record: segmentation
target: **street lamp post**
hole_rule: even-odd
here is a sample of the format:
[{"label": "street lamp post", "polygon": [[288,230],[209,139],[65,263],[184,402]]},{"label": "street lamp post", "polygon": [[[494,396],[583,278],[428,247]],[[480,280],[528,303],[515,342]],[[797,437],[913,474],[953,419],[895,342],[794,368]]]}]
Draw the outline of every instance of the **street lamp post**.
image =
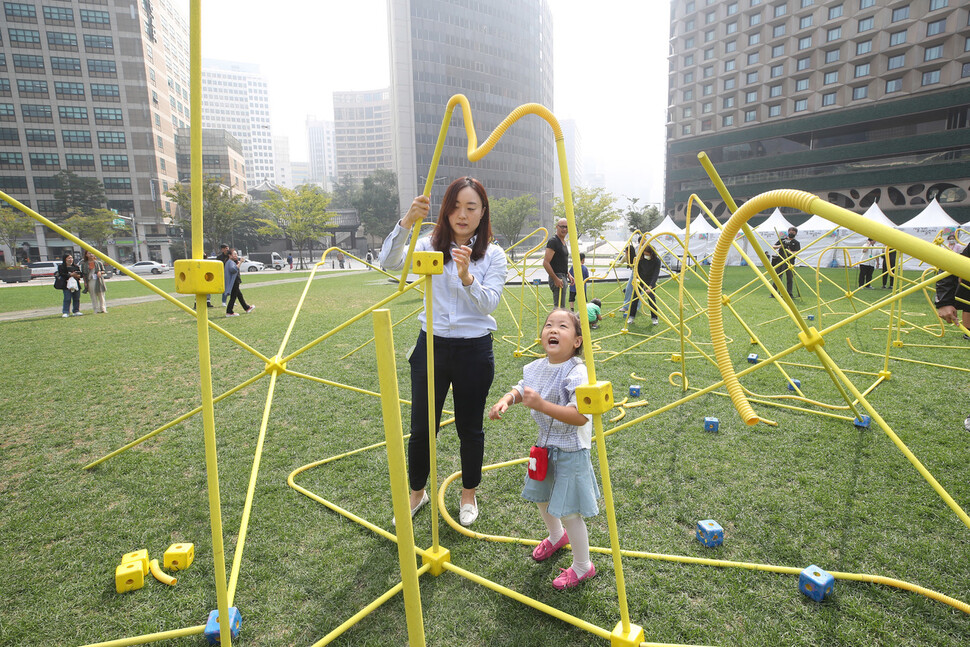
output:
[{"label": "street lamp post", "polygon": [[137,229],[134,216],[123,216],[119,214],[114,209],[115,213],[115,221],[112,223],[117,226],[123,224],[116,221],[120,220],[123,221],[130,221],[133,234],[134,251],[133,255],[135,263],[140,260],[140,253],[137,235]]}]

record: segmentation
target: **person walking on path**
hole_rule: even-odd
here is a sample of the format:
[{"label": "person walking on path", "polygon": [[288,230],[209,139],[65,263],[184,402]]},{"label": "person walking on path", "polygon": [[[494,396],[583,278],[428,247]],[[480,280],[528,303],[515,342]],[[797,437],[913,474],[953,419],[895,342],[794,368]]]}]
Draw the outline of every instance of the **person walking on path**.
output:
[{"label": "person walking on path", "polygon": [[235,303],[238,299],[240,305],[246,313],[250,313],[255,309],[255,305],[248,305],[243,296],[241,290],[241,279],[238,266],[239,260],[238,254],[235,249],[231,249],[225,267],[225,277],[226,285],[230,286],[229,298],[226,313],[227,317],[239,316],[234,310]]},{"label": "person walking on path", "polygon": [[[431,279],[434,364],[435,433],[439,429],[442,409],[450,387],[453,395],[456,431],[459,436],[463,487],[459,507],[459,521],[464,526],[470,526],[478,517],[477,489],[481,482],[485,435],[483,428],[484,413],[490,387],[494,377],[493,333],[497,326],[492,314],[498,306],[506,278],[507,260],[504,251],[493,242],[488,197],[485,189],[478,180],[467,177],[453,181],[445,192],[435,227],[431,234],[416,241],[415,251],[440,251],[444,259],[443,275]],[[430,459],[427,380],[427,313],[423,308],[418,317],[421,327],[416,344],[409,354],[412,402],[408,448],[411,517],[430,500],[425,487],[430,473]],[[393,271],[403,269],[410,232],[430,211],[430,198],[421,194],[414,199],[408,211],[384,241],[378,260],[383,268]]]},{"label": "person walking on path", "polygon": [[567,295],[566,285],[569,280],[568,271],[569,254],[565,242],[568,232],[568,225],[566,219],[562,218],[557,223],[555,235],[550,237],[546,246],[543,266],[549,277],[549,284],[552,292],[554,308],[565,308]]},{"label": "person walking on path", "polygon": [[81,269],[74,261],[73,253],[65,253],[62,258],[62,262],[58,267],[55,279],[55,288],[63,290],[62,317],[68,317],[72,314],[76,316],[81,316],[80,307],[80,283],[82,279]]}]

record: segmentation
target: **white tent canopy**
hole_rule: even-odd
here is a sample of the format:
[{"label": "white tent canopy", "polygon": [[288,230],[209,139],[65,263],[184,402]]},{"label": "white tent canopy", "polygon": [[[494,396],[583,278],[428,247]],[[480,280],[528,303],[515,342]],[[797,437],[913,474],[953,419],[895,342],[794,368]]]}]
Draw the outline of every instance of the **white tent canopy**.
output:
[{"label": "white tent canopy", "polygon": [[706,215],[701,214],[690,220],[688,247],[691,253],[698,261],[704,263],[706,258],[713,253],[720,230],[712,224]]},{"label": "white tent canopy", "polygon": [[[960,227],[959,223],[947,214],[935,199],[934,199],[916,216],[897,228],[904,232],[926,241],[933,242],[939,234],[945,239],[946,235]],[[904,269],[925,269],[926,264],[907,256],[903,263]]]},{"label": "white tent canopy", "polygon": [[684,229],[677,226],[668,213],[659,225],[658,225],[649,232],[648,237],[658,236],[653,241],[653,246],[657,253],[662,258],[669,254],[679,257],[682,255],[682,248],[678,241],[684,235]]}]

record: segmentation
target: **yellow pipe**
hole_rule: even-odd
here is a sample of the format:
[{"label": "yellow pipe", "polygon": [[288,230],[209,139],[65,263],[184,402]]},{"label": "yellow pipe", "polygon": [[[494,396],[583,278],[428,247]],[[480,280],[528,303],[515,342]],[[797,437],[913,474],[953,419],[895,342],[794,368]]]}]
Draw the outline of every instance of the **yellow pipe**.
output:
[{"label": "yellow pipe", "polygon": [[[428,426],[429,472],[429,486],[432,492],[436,492],[437,482],[437,472],[436,449],[437,430],[435,404],[435,386],[433,320],[433,298],[432,289],[434,280],[431,275],[427,275],[429,285],[425,291],[426,331],[426,406]],[[439,549],[438,516],[438,507],[436,502],[432,501],[431,511],[432,531],[432,546],[434,553],[438,553]],[[410,507],[407,513],[410,519]]]},{"label": "yellow pipe", "polygon": [[[390,312],[384,308],[373,313],[375,352],[378,362],[378,370],[390,479],[390,485],[398,535],[398,552],[404,596],[409,645],[420,647],[425,646],[425,637],[418,574],[413,550],[414,539],[410,513],[409,487],[407,483],[403,433],[399,403],[399,395]],[[430,289],[425,293],[430,296]]]},{"label": "yellow pipe", "polygon": [[146,644],[152,642],[204,634],[205,624],[180,629],[149,634],[128,638],[88,644],[82,647],[126,647],[132,645]]},{"label": "yellow pipe", "polygon": [[157,559],[152,559],[149,564],[150,572],[155,579],[164,584],[171,586],[175,586],[178,579],[165,573],[160,567]]}]

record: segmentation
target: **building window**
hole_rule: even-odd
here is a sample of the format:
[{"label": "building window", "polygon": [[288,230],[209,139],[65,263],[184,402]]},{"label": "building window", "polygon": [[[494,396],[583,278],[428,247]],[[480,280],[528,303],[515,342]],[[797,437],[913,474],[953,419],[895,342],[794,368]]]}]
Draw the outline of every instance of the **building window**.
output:
[{"label": "building window", "polygon": [[33,73],[43,74],[45,71],[44,57],[39,55],[26,55],[13,53],[13,59],[14,67],[16,72]]},{"label": "building window", "polygon": [[724,72],[730,72],[736,70],[736,63],[735,59],[731,59],[724,62]]},{"label": "building window", "polygon": [[784,55],[785,51],[784,44],[780,44],[772,47],[771,52],[771,57],[776,58]]},{"label": "building window", "polygon": [[787,13],[787,3],[781,3],[773,7],[773,14],[775,18],[783,16]]},{"label": "building window", "polygon": [[804,78],[796,80],[795,85],[795,92],[801,92],[809,90],[809,78]]},{"label": "building window", "polygon": [[772,32],[772,38],[778,38],[782,36],[786,33],[786,27],[784,23],[782,23],[773,27]]},{"label": "building window", "polygon": [[801,112],[807,110],[807,99],[799,99],[794,102],[794,112]]},{"label": "building window", "polygon": [[23,156],[21,152],[6,152],[0,151],[0,168],[7,169],[24,169]]},{"label": "building window", "polygon": [[25,121],[30,122],[38,122],[53,123],[52,110],[50,106],[46,105],[22,104],[21,109],[22,115]]},{"label": "building window", "polygon": [[120,178],[116,177],[105,177],[101,179],[106,193],[118,193],[129,194],[132,192],[131,183],[131,178],[127,177]]},{"label": "building window", "polygon": [[822,95],[822,101],[821,103],[823,107],[826,106],[834,105],[836,100],[836,92],[829,92],[831,93],[826,93]]},{"label": "building window", "polygon": [[875,0],[860,0],[859,5],[860,10],[865,9],[871,7],[875,5]]},{"label": "building window", "polygon": [[752,14],[749,18],[749,26],[755,26],[761,23],[762,19],[761,13]]},{"label": "building window", "polygon": [[713,109],[713,105],[712,102],[706,102],[702,104],[702,114],[707,114],[711,113]]},{"label": "building window", "polygon": [[747,72],[745,79],[746,85],[750,85],[758,82],[758,71],[753,71],[748,73]]},{"label": "building window", "polygon": [[811,60],[810,56],[796,59],[796,71],[803,71],[809,69],[811,66]]},{"label": "building window", "polygon": [[87,154],[67,153],[65,156],[65,162],[68,169],[87,169],[94,170],[95,166],[94,158],[94,154]]},{"label": "building window", "polygon": [[965,63],[962,65],[961,76],[962,78],[970,77],[970,63]]},{"label": "building window", "polygon": [[701,130],[702,132],[706,131],[710,131],[712,128],[712,120],[710,119],[706,119],[701,121]]},{"label": "building window", "polygon": [[705,49],[703,55],[704,60],[710,60],[714,58],[714,49],[715,48],[712,47]]},{"label": "building window", "polygon": [[60,161],[58,153],[32,153],[29,154],[31,168],[34,170],[60,170]]},{"label": "building window", "polygon": [[925,48],[924,55],[924,61],[929,61],[938,59],[943,56],[943,48],[942,44],[937,46]]},{"label": "building window", "polygon": [[35,129],[27,128],[25,131],[25,136],[28,146],[39,146],[56,147],[56,140],[55,131],[51,129]]},{"label": "building window", "polygon": [[905,65],[905,54],[900,54],[895,56],[889,57],[887,66],[889,70],[899,69]]},{"label": "building window", "polygon": [[98,131],[97,136],[100,148],[109,148],[124,147],[126,143],[126,137],[124,132],[112,131]]},{"label": "building window", "polygon": [[62,130],[62,139],[65,147],[79,146],[90,147],[92,139],[89,131],[83,130]]},{"label": "building window", "polygon": [[946,30],[946,18],[931,22],[927,24],[927,36],[933,36],[944,33]]},{"label": "building window", "polygon": [[704,79],[705,78],[709,78],[713,76],[714,74],[714,68],[711,64],[711,66],[705,66],[702,71]]},{"label": "building window", "polygon": [[49,93],[47,81],[41,80],[33,80],[17,79],[18,92],[21,97],[36,98],[45,98],[49,96]]},{"label": "building window", "polygon": [[722,126],[726,127],[734,125],[734,115],[724,115],[722,118]]},{"label": "building window", "polygon": [[840,39],[842,35],[842,31],[841,26],[830,29],[826,31],[826,42],[831,42]]},{"label": "building window", "polygon": [[823,80],[823,85],[828,85],[833,84],[838,82],[838,71],[833,71],[825,74]]},{"label": "building window", "polygon": [[858,20],[858,32],[861,33],[873,29],[874,25],[874,18],[872,16],[865,18]]},{"label": "building window", "polygon": [[752,52],[747,55],[747,65],[753,65],[758,63],[760,57],[759,52]]},{"label": "building window", "polygon": [[826,64],[836,62],[840,60],[840,49],[836,49],[834,50],[826,51],[824,59]]},{"label": "building window", "polygon": [[890,46],[894,46],[906,43],[907,37],[907,30],[904,29],[900,31],[892,33],[890,36]]},{"label": "building window", "polygon": [[782,85],[778,84],[779,85],[773,85],[769,87],[769,98],[774,98],[782,96],[782,89],[783,91]]},{"label": "building window", "polygon": [[770,69],[770,78],[776,78],[780,77],[784,75],[784,64],[773,65]]},{"label": "building window", "polygon": [[886,81],[886,88],[885,90],[886,94],[897,92],[902,90],[902,78],[897,78],[895,79],[891,79]]},{"label": "building window", "polygon": [[723,84],[725,91],[733,90],[736,85],[736,79],[733,77],[724,79]]},{"label": "building window", "polygon": [[65,82],[55,81],[55,94],[57,98],[68,100],[74,100],[79,101],[85,99],[85,89],[83,83],[75,82]]},{"label": "building window", "polygon": [[50,60],[51,68],[55,74],[75,76],[80,76],[81,70],[80,58],[60,57],[51,56]]},{"label": "building window", "polygon": [[45,24],[52,25],[74,25],[74,16],[73,9],[66,7],[60,7],[44,6],[43,9]]},{"label": "building window", "polygon": [[0,120],[7,121],[16,121],[16,114],[15,109],[13,104],[4,103],[0,103]]},{"label": "building window", "polygon": [[685,119],[694,117],[693,116],[693,108],[691,107],[685,107],[682,111],[682,118],[686,118]]},{"label": "building window", "polygon": [[728,16],[733,15],[737,13],[739,9],[739,3],[736,1],[728,4],[726,10]]},{"label": "building window", "polygon": [[843,6],[844,5],[840,4],[829,8],[828,13],[828,19],[831,20],[841,17],[843,14]]},{"label": "building window", "polygon": [[761,39],[760,37],[760,33],[753,33],[748,35],[748,45],[751,46],[759,44]]},{"label": "building window", "polygon": [[872,52],[872,40],[868,40],[857,43],[856,48],[856,55],[859,56]]},{"label": "building window", "polygon": [[757,117],[757,111],[753,109],[752,110],[748,110],[744,112],[744,120],[746,123],[756,121]]},{"label": "building window", "polygon": [[810,48],[812,45],[812,40],[811,36],[807,36],[799,39],[798,42],[798,49],[799,51]]},{"label": "building window", "polygon": [[693,37],[689,37],[685,39],[685,49],[689,50],[694,48],[695,46],[695,40]]},{"label": "building window", "polygon": [[735,107],[735,99],[732,95],[731,97],[724,97],[722,104],[723,109],[729,109]]},{"label": "building window", "polygon": [[120,89],[118,85],[114,84],[103,84],[91,83],[91,95],[94,100],[107,101],[120,101]]},{"label": "building window", "polygon": [[704,42],[710,42],[714,41],[715,37],[715,30],[712,29],[707,31],[704,34]]},{"label": "building window", "polygon": [[730,40],[725,43],[725,52],[730,53],[736,51],[737,44],[737,40]]},{"label": "building window", "polygon": [[745,103],[749,103],[756,102],[758,97],[758,94],[756,90],[752,90],[745,93]]},{"label": "building window", "polygon": [[868,95],[868,86],[861,86],[852,88],[852,100],[858,100],[866,98]]},{"label": "building window", "polygon": [[713,94],[713,84],[708,83],[710,84],[704,84],[702,87],[702,95],[704,96],[708,96],[712,94]]},{"label": "building window", "polygon": [[805,8],[814,4],[814,0],[800,0],[800,8]]},{"label": "building window", "polygon": [[773,105],[769,106],[768,113],[769,117],[775,117],[780,116],[781,112],[781,105]]},{"label": "building window", "polygon": [[948,5],[948,0],[930,0],[929,10],[932,11],[947,7]]},{"label": "building window", "polygon": [[688,135],[692,134],[692,126],[689,124],[687,124],[682,126],[682,135]]},{"label": "building window", "polygon": [[813,23],[813,15],[809,14],[811,15],[804,16],[799,19],[799,29],[805,29],[811,27]]},{"label": "building window", "polygon": [[79,11],[82,27],[106,29],[110,27],[110,17],[108,12],[104,11],[81,9]]},{"label": "building window", "polygon": [[77,35],[73,33],[69,33],[49,31],[47,33],[47,41],[49,46],[52,50],[63,51],[78,51],[78,46]]},{"label": "building window", "polygon": [[4,2],[4,12],[6,17],[10,19],[27,18],[32,18],[31,22],[36,22],[36,10],[33,5],[13,2]]},{"label": "building window", "polygon": [[683,91],[683,101],[692,101],[693,99],[693,89],[688,89]]},{"label": "building window", "polygon": [[11,41],[11,45],[19,47],[39,49],[41,44],[39,31],[35,30],[29,30],[9,28],[8,33]]},{"label": "building window", "polygon": [[88,123],[88,113],[86,107],[72,106],[59,106],[58,109],[59,119],[61,123]]},{"label": "building window", "polygon": [[108,172],[129,171],[129,163],[127,155],[117,155],[104,154],[100,155],[102,170]]},{"label": "building window", "polygon": [[891,22],[897,22],[903,20],[908,19],[910,14],[909,5],[908,5],[894,9],[892,12]]},{"label": "building window", "polygon": [[113,51],[113,40],[111,36],[107,36],[84,34],[83,39],[84,41],[85,51],[89,52],[94,51]]},{"label": "building window", "polygon": [[854,78],[860,78],[869,75],[870,71],[870,63],[863,63],[855,66],[854,71]]},{"label": "building window", "polygon": [[110,125],[121,125],[123,122],[123,114],[121,108],[110,108],[94,107],[94,114],[96,123],[101,125],[105,124]]},{"label": "building window", "polygon": [[688,84],[693,83],[694,80],[693,75],[694,77],[693,72],[686,72],[683,76],[683,82],[684,84]]},{"label": "building window", "polygon": [[715,22],[716,18],[716,11],[710,11],[705,14],[705,24],[711,24]]},{"label": "building window", "polygon": [[738,30],[738,23],[736,20],[726,24],[726,34],[735,34]]},{"label": "building window", "polygon": [[694,56],[693,54],[689,54],[684,57],[683,63],[684,67],[692,66],[694,63]]},{"label": "building window", "polygon": [[117,69],[116,62],[112,60],[89,59],[87,62],[88,71],[90,76],[104,78],[117,78]]},{"label": "building window", "polygon": [[934,71],[923,72],[921,80],[921,85],[924,86],[936,84],[940,82],[940,70],[932,70]]}]

